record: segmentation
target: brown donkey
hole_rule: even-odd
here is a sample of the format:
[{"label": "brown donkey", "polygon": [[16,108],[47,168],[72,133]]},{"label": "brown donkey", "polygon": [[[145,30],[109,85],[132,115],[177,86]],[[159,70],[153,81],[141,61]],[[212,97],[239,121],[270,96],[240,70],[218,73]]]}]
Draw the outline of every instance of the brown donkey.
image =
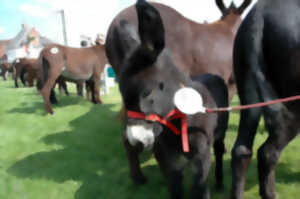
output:
[{"label": "brown donkey", "polygon": [[[102,104],[100,97],[99,92],[101,73],[103,72],[107,60],[105,52],[104,45],[99,44],[88,48],[73,48],[55,44],[46,47],[41,51],[39,59],[41,66],[41,72],[39,72],[42,83],[39,87],[41,88],[40,92],[43,97],[45,105],[46,112],[53,114],[53,111],[51,107],[50,99],[52,103],[56,103],[55,92],[54,94],[53,88],[57,79],[60,75],[76,80],[86,80],[92,89],[92,101],[97,104]],[[49,98],[51,93],[51,99]]]},{"label": "brown donkey", "polygon": [[3,80],[6,80],[6,74],[7,72],[11,72],[12,69],[11,64],[7,63],[3,63],[1,64],[0,65],[0,71],[1,69],[0,76],[4,77],[3,78]]},{"label": "brown donkey", "polygon": [[[221,76],[225,81],[229,89],[229,97],[231,100],[236,91],[233,74],[233,69],[232,52],[235,35],[242,21],[241,15],[250,4],[252,0],[245,0],[238,8],[232,3],[230,7],[226,8],[222,0],[216,0],[216,4],[222,13],[222,18],[214,23],[204,24],[196,23],[184,17],[168,6],[156,3],[150,3],[160,12],[166,32],[166,46],[172,53],[173,59],[176,64],[182,68],[185,72],[191,76],[195,76],[206,73],[211,73]],[[118,77],[120,71],[119,67],[131,49],[120,48],[121,44],[124,46],[132,41],[141,41],[138,37],[137,30],[138,25],[135,8],[132,6],[118,14],[111,24],[107,36],[106,45],[108,58]]]}]

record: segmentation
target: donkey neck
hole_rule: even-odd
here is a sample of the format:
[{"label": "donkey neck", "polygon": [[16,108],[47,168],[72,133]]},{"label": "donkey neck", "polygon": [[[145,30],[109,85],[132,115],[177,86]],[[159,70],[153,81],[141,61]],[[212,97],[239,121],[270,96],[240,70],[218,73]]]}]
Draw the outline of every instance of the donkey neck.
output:
[{"label": "donkey neck", "polygon": [[223,24],[230,29],[230,31],[234,33],[235,35],[242,21],[241,17],[239,16],[241,15],[234,14],[232,13],[226,16],[221,20],[220,19],[219,23]]},{"label": "donkey neck", "polygon": [[95,45],[91,47],[90,47],[96,54],[103,63],[106,62],[107,62],[106,52],[105,49],[105,45],[100,44],[96,44],[98,45]]}]

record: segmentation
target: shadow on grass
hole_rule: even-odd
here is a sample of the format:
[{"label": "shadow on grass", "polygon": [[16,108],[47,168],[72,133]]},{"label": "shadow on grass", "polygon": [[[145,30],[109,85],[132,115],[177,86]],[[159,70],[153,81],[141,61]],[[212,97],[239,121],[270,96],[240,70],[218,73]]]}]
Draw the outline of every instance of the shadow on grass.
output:
[{"label": "shadow on grass", "polygon": [[146,194],[151,198],[155,198],[158,192],[167,193],[162,176],[157,166],[146,166],[143,170],[146,176],[154,176],[154,180],[149,178],[149,183],[145,186],[138,188],[133,184],[129,178],[128,166],[126,157],[121,140],[121,132],[122,126],[116,118],[118,113],[110,111],[113,105],[105,104],[98,108],[93,107],[89,112],[73,120],[69,124],[72,130],[55,133],[42,138],[41,141],[49,145],[59,146],[57,150],[35,153],[15,163],[12,167],[8,169],[8,172],[20,178],[39,179],[46,179],[61,183],[68,181],[76,181],[81,185],[75,193],[75,199],[102,198],[100,199],[121,198],[141,198]]},{"label": "shadow on grass", "polygon": [[[216,182],[214,174],[215,162],[212,163],[209,179],[210,187],[212,198],[213,199],[225,198],[225,199],[230,197],[231,186],[232,182],[231,175],[232,177],[231,164],[231,160],[225,160],[224,163],[224,191],[220,192],[217,191],[214,186]],[[281,164],[280,160],[276,166],[275,174],[276,172],[276,183],[287,184],[285,185],[293,184],[297,184],[299,183],[300,175],[299,168],[297,172],[293,169],[294,167],[290,165],[292,164],[282,163]],[[257,165],[257,160],[253,157],[246,174],[245,191],[246,192],[253,189],[253,187],[257,186],[257,198],[261,198],[259,196],[259,185]]]},{"label": "shadow on grass", "polygon": [[[48,115],[47,114],[44,108],[44,103],[42,97],[43,96],[40,96],[40,100],[39,102],[33,101],[35,102],[23,102],[20,107],[14,108],[8,111],[7,113],[19,113],[28,114],[32,113],[44,115]],[[50,106],[52,106],[52,108],[59,107],[63,107],[71,105],[77,104],[84,98],[76,95],[72,95],[68,96],[59,96],[58,99],[58,103]],[[28,95],[32,95],[32,93],[28,93]]]},{"label": "shadow on grass", "polygon": [[[148,178],[148,183],[143,186],[137,186],[133,184],[129,178],[128,164],[121,140],[121,133],[122,126],[116,118],[117,113],[111,111],[113,104],[104,104],[104,105],[91,108],[89,112],[73,120],[69,124],[72,130],[59,132],[46,136],[41,139],[45,144],[59,146],[56,150],[39,152],[26,157],[16,163],[8,169],[8,172],[22,179],[46,179],[61,183],[68,181],[77,181],[80,185],[75,194],[75,199],[87,199],[94,198],[109,199],[113,198],[128,199],[153,198],[169,198],[165,181],[159,169],[156,165],[145,166],[142,171]],[[217,193],[213,186],[215,184],[214,173],[215,162],[213,160],[209,179],[211,188],[212,198],[228,198],[231,184],[231,178],[230,159],[224,160],[224,175],[225,191],[222,193]],[[279,163],[277,167],[277,181],[281,181],[287,183],[298,182],[300,177],[300,173],[292,171],[288,164]],[[247,175],[246,190],[249,190],[258,184],[257,171],[257,162],[254,158],[251,162]],[[186,180],[192,182],[193,180],[190,175]],[[190,192],[191,186],[186,188],[186,192]],[[238,127],[234,125],[229,128],[236,129]]]},{"label": "shadow on grass", "polygon": [[39,114],[39,113],[43,115],[46,115],[46,113],[41,111],[44,110],[44,106],[43,102],[31,102],[33,103],[27,102],[29,103],[22,103],[20,107],[14,108],[6,112],[9,113],[18,113],[29,114],[34,113]]}]

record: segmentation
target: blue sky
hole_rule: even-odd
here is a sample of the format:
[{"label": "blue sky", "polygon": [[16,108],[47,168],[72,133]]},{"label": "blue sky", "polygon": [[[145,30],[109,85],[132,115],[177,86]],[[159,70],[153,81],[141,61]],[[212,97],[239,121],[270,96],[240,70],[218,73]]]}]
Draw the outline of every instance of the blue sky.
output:
[{"label": "blue sky", "polygon": [[[64,8],[66,15],[68,41],[71,46],[79,46],[80,35],[86,35],[94,38],[97,33],[105,34],[108,27],[111,21],[118,12],[136,2],[136,0],[0,0],[0,39],[8,39],[13,37],[20,31],[22,23],[27,23],[29,26],[34,27],[43,35],[57,42],[63,43],[61,20],[60,16],[57,11]],[[155,1],[166,4],[174,8],[185,16],[198,22],[203,22],[204,20],[211,21],[217,20],[220,16],[220,13],[215,4],[215,0],[153,0]],[[225,4],[230,4],[232,0],[224,0]],[[238,5],[244,0],[235,0]]]},{"label": "blue sky", "polygon": [[42,20],[34,15],[29,15],[30,10],[29,9],[26,13],[26,5],[38,5],[42,8],[46,9],[48,5],[47,6],[47,2],[42,2],[37,3],[37,1],[33,0],[0,0],[0,16],[1,20],[0,22],[0,26],[3,30],[0,33],[0,39],[4,39],[9,38],[15,36],[20,30],[22,22],[23,23],[27,23],[31,26],[44,26]]},{"label": "blue sky", "polygon": [[26,16],[21,16],[23,15],[19,14],[18,9],[15,8],[18,7],[22,1],[20,0],[19,1],[15,0],[0,0],[0,19],[1,17],[0,24],[1,29],[0,34],[0,39],[4,39],[12,37],[19,31],[21,26],[20,25]]},{"label": "blue sky", "polygon": [[[0,0],[0,39],[8,39],[13,37],[21,30],[21,24],[26,23],[30,26],[36,28],[41,34],[49,37],[55,40],[62,40],[61,21],[60,15],[56,11],[62,9],[66,9],[66,13],[67,25],[73,26],[77,23],[78,19],[81,15],[85,16],[90,22],[93,15],[97,18],[99,9],[93,6],[99,4],[99,8],[101,7],[103,3],[114,3],[113,7],[108,8],[107,10],[113,16],[109,17],[112,19],[114,15],[122,9],[134,3],[134,0],[94,0],[77,1],[59,0],[55,1],[49,0]],[[95,35],[90,35],[94,37],[97,32],[104,32],[109,23],[106,22],[106,27],[104,28],[99,27],[99,31],[95,30]],[[84,20],[81,20],[78,26],[84,26]],[[91,30],[86,33],[83,30],[80,34],[89,34]],[[79,11],[81,6],[84,11]],[[103,7],[110,6],[108,5]]]}]

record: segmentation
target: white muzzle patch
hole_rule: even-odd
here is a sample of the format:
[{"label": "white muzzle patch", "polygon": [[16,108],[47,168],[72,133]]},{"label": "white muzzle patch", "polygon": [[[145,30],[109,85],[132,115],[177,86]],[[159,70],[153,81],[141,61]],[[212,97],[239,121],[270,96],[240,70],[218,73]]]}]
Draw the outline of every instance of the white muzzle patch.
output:
[{"label": "white muzzle patch", "polygon": [[53,54],[57,54],[59,51],[60,50],[56,47],[54,47],[50,49],[50,52]]},{"label": "white muzzle patch", "polygon": [[203,105],[203,101],[202,97],[197,90],[194,89],[189,87],[186,87],[179,89],[175,94],[173,99],[174,101],[175,106],[183,113],[190,115],[192,115],[200,112],[201,113],[205,113],[206,110],[204,106]]},{"label": "white muzzle patch", "polygon": [[20,60],[18,59],[16,59],[16,63],[20,63]]},{"label": "white muzzle patch", "polygon": [[146,150],[151,150],[153,146],[155,138],[153,131],[153,126],[151,125],[130,125],[132,126],[127,126],[126,131],[127,136],[129,143],[133,146],[134,146],[139,142],[141,142]]}]

